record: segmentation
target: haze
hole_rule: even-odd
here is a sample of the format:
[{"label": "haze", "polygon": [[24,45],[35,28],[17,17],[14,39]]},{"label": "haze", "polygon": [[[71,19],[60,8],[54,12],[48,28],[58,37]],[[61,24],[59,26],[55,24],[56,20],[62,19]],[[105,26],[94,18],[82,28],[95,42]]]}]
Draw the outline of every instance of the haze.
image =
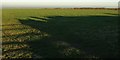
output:
[{"label": "haze", "polygon": [[3,0],[2,3],[2,7],[5,8],[73,8],[88,7],[92,7],[92,8],[96,7],[94,8],[99,7],[101,7],[104,8],[102,7],[107,8],[117,8],[118,6],[118,1],[120,0],[43,0],[45,1],[41,0]]}]

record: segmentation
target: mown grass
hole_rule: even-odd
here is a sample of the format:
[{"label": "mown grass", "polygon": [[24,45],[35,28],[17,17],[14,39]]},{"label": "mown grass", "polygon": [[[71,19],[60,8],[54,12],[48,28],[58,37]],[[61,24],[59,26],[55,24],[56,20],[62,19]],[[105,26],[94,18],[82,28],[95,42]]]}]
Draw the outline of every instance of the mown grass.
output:
[{"label": "mown grass", "polygon": [[83,58],[114,58],[118,57],[117,43],[118,39],[118,21],[117,10],[89,10],[85,9],[79,10],[81,9],[76,10],[72,9],[3,9],[3,26],[2,24],[3,32],[3,58]]}]

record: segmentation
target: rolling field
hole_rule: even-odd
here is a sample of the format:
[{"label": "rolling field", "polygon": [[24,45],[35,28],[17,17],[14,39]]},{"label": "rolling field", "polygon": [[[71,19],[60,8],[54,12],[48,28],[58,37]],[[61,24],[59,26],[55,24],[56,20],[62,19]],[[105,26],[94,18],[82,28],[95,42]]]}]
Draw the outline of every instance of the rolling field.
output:
[{"label": "rolling field", "polygon": [[2,25],[2,40],[3,58],[114,58],[118,57],[118,52],[117,48],[118,48],[117,44],[118,38],[118,15],[117,17],[118,11],[116,10],[107,10],[101,9],[103,10],[87,9],[42,9],[3,9],[2,18],[3,16]]}]

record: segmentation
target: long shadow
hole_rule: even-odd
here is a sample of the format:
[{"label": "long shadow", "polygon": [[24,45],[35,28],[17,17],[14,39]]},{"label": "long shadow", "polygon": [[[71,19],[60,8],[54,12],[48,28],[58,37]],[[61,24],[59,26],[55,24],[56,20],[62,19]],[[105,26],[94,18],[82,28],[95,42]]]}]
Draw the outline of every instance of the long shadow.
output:
[{"label": "long shadow", "polygon": [[[28,19],[19,19],[20,23],[24,25],[26,25],[38,30],[45,32],[51,36],[43,37],[44,38],[39,37],[35,38],[37,39],[26,40],[26,42],[32,49],[33,55],[41,56],[44,58],[76,58],[87,57],[94,58],[92,57],[107,58],[114,58],[118,57],[118,51],[117,47],[118,37],[118,17],[116,16],[50,16],[46,18],[48,19],[43,18],[30,16]],[[25,36],[25,34],[23,35],[22,34],[18,36],[20,37],[21,36]],[[40,21],[42,20],[48,21],[46,22]],[[31,32],[30,34],[32,35]],[[29,33],[28,34],[29,36]]]},{"label": "long shadow", "polygon": [[108,13],[104,13],[104,14],[113,15],[118,16],[119,14]]}]

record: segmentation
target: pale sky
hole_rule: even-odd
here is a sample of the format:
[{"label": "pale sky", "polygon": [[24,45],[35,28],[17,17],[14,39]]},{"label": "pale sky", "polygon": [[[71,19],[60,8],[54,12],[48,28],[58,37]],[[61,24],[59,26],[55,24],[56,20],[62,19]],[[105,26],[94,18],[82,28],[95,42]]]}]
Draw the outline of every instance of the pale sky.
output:
[{"label": "pale sky", "polygon": [[19,8],[22,7],[20,8],[24,7],[22,8],[26,7],[24,8],[28,7],[32,7],[47,8],[52,8],[56,7],[54,8],[59,7],[64,8],[79,7],[108,7],[113,8],[111,7],[115,8],[113,7],[117,8],[118,7],[118,3],[120,0],[2,0],[2,4],[3,8],[5,7],[12,8],[10,7],[15,7]]}]

